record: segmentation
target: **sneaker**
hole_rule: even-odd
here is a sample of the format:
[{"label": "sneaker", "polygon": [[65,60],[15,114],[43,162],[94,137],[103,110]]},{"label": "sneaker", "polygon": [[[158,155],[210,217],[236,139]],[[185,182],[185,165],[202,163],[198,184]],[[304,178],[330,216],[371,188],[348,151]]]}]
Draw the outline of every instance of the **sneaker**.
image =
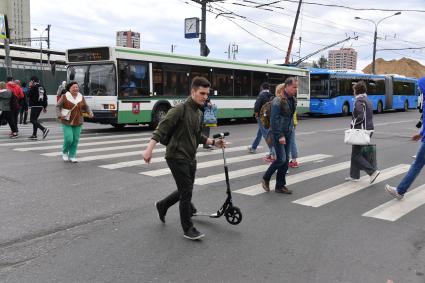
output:
[{"label": "sneaker", "polygon": [[37,140],[37,136],[33,135],[29,137],[28,138],[28,139],[33,140]]},{"label": "sneaker", "polygon": [[185,232],[184,233],[184,237],[190,240],[198,240],[204,237],[205,235],[197,230],[195,227],[191,227]]},{"label": "sneaker", "polygon": [[360,179],[356,179],[351,177],[347,177],[346,176],[345,181],[356,182],[360,181],[358,180]]},{"label": "sneaker", "polygon": [[380,172],[379,170],[375,170],[375,172],[371,175],[370,176],[370,182],[371,184],[375,181],[378,176],[379,176]]},{"label": "sneaker", "polygon": [[43,138],[44,140],[47,136],[49,132],[49,129],[46,128],[43,132]]},{"label": "sneaker", "polygon": [[261,184],[262,184],[262,188],[267,192],[271,191],[270,190],[269,183],[270,182],[264,179],[262,179]]},{"label": "sneaker", "polygon": [[15,139],[18,138],[18,134],[16,133],[14,133],[9,136],[11,139]]},{"label": "sneaker", "polygon": [[274,160],[272,156],[268,155],[267,156],[262,158],[263,160],[264,161],[270,163],[272,163]]},{"label": "sneaker", "polygon": [[387,184],[386,183],[385,189],[391,196],[399,200],[400,200],[405,196],[400,194],[399,194],[396,187],[393,187]]},{"label": "sneaker", "polygon": [[78,163],[78,161],[76,157],[71,157],[70,156],[69,161],[73,163]]},{"label": "sneaker", "polygon": [[158,216],[161,222],[164,223],[165,223],[165,212],[161,211],[160,207],[159,202],[155,202],[155,206],[157,210]]},{"label": "sneaker", "polygon": [[292,168],[298,168],[299,166],[298,162],[296,161],[292,161],[292,159],[289,163],[289,167]]},{"label": "sneaker", "polygon": [[256,149],[254,149],[250,146],[248,146],[248,149],[249,153],[256,153]]},{"label": "sneaker", "polygon": [[69,157],[67,153],[62,153],[62,158],[65,162],[69,161]]},{"label": "sneaker", "polygon": [[288,194],[292,194],[292,190],[289,189],[285,186],[281,187],[283,188],[275,189],[276,194],[277,193]]}]

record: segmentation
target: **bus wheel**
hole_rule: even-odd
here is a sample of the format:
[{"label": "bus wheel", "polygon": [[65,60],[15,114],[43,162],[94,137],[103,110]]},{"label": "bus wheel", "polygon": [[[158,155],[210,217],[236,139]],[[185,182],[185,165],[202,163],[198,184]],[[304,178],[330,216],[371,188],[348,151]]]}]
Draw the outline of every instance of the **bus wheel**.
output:
[{"label": "bus wheel", "polygon": [[380,114],[383,112],[383,106],[381,101],[379,101],[377,107],[377,113]]},{"label": "bus wheel", "polygon": [[344,103],[343,107],[342,108],[342,115],[344,116],[348,116],[349,114],[349,107],[348,103]]},{"label": "bus wheel", "polygon": [[409,107],[407,99],[404,104],[403,112],[404,112],[408,111],[408,107]]},{"label": "bus wheel", "polygon": [[122,129],[127,125],[125,124],[119,124],[113,123],[111,124],[114,128],[118,129]]},{"label": "bus wheel", "polygon": [[156,128],[161,120],[164,119],[169,109],[170,108],[166,105],[159,105],[156,109],[153,115],[152,120],[152,125],[151,123],[152,128]]}]

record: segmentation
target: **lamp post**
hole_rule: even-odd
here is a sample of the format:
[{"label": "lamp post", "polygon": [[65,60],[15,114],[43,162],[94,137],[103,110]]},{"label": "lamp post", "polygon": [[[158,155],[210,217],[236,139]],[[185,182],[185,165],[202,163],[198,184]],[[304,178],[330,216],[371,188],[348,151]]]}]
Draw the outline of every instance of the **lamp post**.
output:
[{"label": "lamp post", "polygon": [[372,74],[375,74],[375,60],[376,52],[377,34],[377,28],[380,23],[384,20],[394,16],[402,14],[400,13],[402,12],[397,12],[389,16],[383,18],[378,21],[374,21],[370,19],[360,18],[362,17],[355,17],[356,20],[363,20],[371,22],[375,25],[374,37],[373,48],[373,53],[372,70]]},{"label": "lamp post", "polygon": [[43,49],[42,44],[42,37],[44,32],[48,30],[48,28],[45,28],[44,30],[40,32],[37,28],[33,28],[33,30],[39,32],[40,44],[40,70],[42,70],[42,53]]}]

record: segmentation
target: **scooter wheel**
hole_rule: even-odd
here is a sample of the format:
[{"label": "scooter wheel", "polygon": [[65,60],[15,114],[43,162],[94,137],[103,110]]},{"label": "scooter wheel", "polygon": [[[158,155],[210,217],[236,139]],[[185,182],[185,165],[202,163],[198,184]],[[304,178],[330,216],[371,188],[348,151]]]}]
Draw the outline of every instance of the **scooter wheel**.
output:
[{"label": "scooter wheel", "polygon": [[242,215],[241,211],[238,207],[232,206],[233,207],[229,207],[225,212],[225,217],[228,222],[229,223],[233,225],[238,225],[242,220]]}]

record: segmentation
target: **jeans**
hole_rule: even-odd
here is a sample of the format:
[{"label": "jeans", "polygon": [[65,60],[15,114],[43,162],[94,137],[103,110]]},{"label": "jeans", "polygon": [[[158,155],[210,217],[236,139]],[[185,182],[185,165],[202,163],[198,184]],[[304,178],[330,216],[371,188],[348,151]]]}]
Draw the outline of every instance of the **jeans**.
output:
[{"label": "jeans", "polygon": [[172,193],[168,196],[162,200],[158,202],[158,205],[162,207],[166,211],[173,205],[179,201],[179,206],[181,225],[184,232],[193,227],[193,223],[191,219],[193,210],[196,210],[191,202],[196,169],[196,160],[191,161],[183,159],[166,159],[167,163],[171,171],[177,186],[177,190]]},{"label": "jeans", "polygon": [[6,120],[10,128],[12,133],[16,133],[18,132],[18,128],[16,126],[15,119],[14,121],[14,116],[13,112],[9,111],[3,111],[2,114],[3,119]]},{"label": "jeans", "polygon": [[37,136],[37,129],[39,129],[44,132],[45,130],[45,128],[39,123],[38,119],[42,110],[43,110],[43,107],[32,107],[31,110],[30,117],[30,121],[33,125],[33,136]]},{"label": "jeans", "polygon": [[279,143],[279,138],[273,137],[273,141],[274,147],[276,154],[276,158],[266,171],[263,177],[264,180],[269,181],[276,170],[277,170],[276,177],[276,184],[275,189],[280,189],[286,185],[286,173],[288,169],[289,157],[289,145],[288,141],[285,145]]},{"label": "jeans", "polygon": [[354,179],[359,179],[360,177],[360,170],[364,170],[368,175],[372,175],[376,170],[363,156],[361,150],[362,152],[362,146],[360,145],[352,145],[352,151],[350,169],[350,177]]},{"label": "jeans", "polygon": [[424,166],[425,162],[425,143],[421,141],[421,144],[416,155],[416,158],[414,162],[409,169],[409,170],[402,180],[400,184],[397,186],[397,190],[399,194],[404,195],[407,191]]},{"label": "jeans", "polygon": [[[262,137],[263,137],[265,140],[269,132],[269,130],[264,128],[261,122],[261,118],[257,118],[258,129],[256,137],[251,146],[251,148],[255,151],[258,146],[260,142]],[[274,148],[271,146],[269,146],[269,153],[272,155],[274,155]]]},{"label": "jeans", "polygon": [[292,130],[292,131],[289,143],[290,143],[290,153],[291,159],[296,159],[298,158],[298,154],[296,142],[295,131],[295,126]]},{"label": "jeans", "polygon": [[62,152],[67,154],[71,158],[75,158],[76,156],[82,126],[81,125],[77,126],[74,126],[62,124],[64,136],[63,148]]}]

